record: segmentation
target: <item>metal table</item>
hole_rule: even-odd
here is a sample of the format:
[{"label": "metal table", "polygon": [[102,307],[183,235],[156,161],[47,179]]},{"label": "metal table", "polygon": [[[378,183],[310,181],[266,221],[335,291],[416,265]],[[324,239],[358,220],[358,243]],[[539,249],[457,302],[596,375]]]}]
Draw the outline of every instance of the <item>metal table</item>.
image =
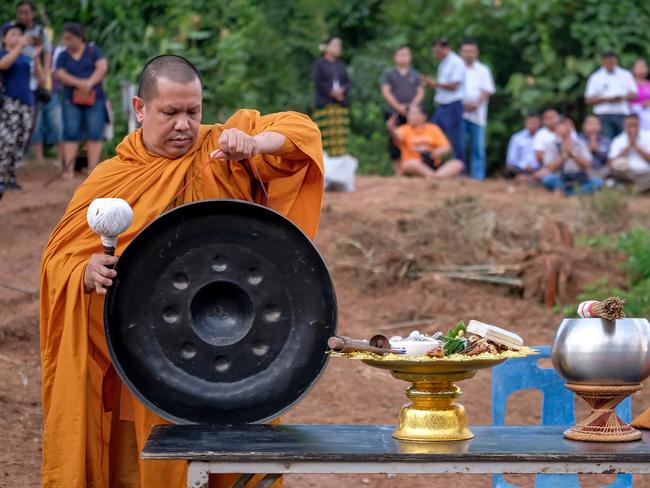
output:
[{"label": "metal table", "polygon": [[167,425],[154,427],[142,452],[142,459],[188,460],[188,488],[207,488],[208,473],[244,473],[232,487],[243,486],[256,473],[268,473],[257,486],[268,487],[282,474],[350,473],[359,474],[451,473],[468,474],[505,473],[583,473],[602,474],[623,473],[650,474],[650,433],[644,432],[643,441],[627,443],[582,443],[565,440],[562,436],[563,427],[471,427],[476,437],[470,441],[454,442],[418,443],[398,441],[391,437],[394,425],[246,425],[229,427],[206,425]]}]

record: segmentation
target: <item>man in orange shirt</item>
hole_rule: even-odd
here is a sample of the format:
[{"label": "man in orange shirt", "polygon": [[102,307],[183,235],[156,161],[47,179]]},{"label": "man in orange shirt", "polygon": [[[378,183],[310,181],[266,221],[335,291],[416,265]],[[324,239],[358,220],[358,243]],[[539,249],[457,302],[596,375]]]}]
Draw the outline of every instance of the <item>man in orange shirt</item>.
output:
[{"label": "man in orange shirt", "polygon": [[464,165],[459,159],[451,159],[443,162],[443,158],[451,151],[451,146],[448,140],[438,125],[426,122],[426,117],[420,106],[413,104],[408,108],[407,117],[407,123],[397,128],[393,117],[387,123],[388,129],[396,144],[400,147],[401,155],[399,174],[432,178],[447,178],[457,176],[463,171]]}]

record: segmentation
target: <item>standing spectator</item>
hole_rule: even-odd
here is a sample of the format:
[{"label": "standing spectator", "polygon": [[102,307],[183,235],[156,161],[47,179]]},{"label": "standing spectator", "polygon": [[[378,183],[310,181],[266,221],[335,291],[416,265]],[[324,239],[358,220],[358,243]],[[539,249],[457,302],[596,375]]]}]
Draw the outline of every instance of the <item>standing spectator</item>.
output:
[{"label": "standing spectator", "polygon": [[46,74],[49,73],[52,67],[52,49],[51,40],[46,30],[43,25],[35,21],[36,8],[34,3],[30,0],[22,0],[17,3],[16,12],[16,22],[25,26],[25,35],[33,38],[33,41],[24,48],[22,53],[30,58],[34,58],[36,48],[42,53],[39,55],[43,70],[39,75],[33,72],[30,78],[30,88],[35,91],[39,88],[45,88],[46,82]]},{"label": "standing spectator", "polygon": [[560,118],[559,113],[554,108],[547,108],[542,115],[542,121],[543,127],[536,132],[533,141],[533,146],[537,160],[540,165],[543,165],[544,159],[544,153],[548,145],[556,141],[555,128]]},{"label": "standing spectator", "polygon": [[609,149],[611,141],[601,133],[601,126],[600,119],[594,115],[589,115],[584,120],[580,137],[582,141],[586,144],[592,156],[592,173],[602,178],[607,178],[608,168],[607,164],[608,160]]},{"label": "standing spectator", "polygon": [[[36,161],[42,163],[44,156],[44,145],[54,145],[57,149],[57,157],[62,166],[64,161],[63,150],[63,124],[60,91],[60,83],[53,76],[53,69],[46,73],[46,83],[45,87],[51,92],[50,100],[46,102],[42,100],[40,109],[36,114],[36,120],[31,140],[31,144]],[[55,67],[58,56],[66,49],[59,45],[54,48],[52,54],[52,62]]]},{"label": "standing spectator", "polygon": [[437,73],[437,79],[425,78],[425,83],[436,89],[435,100],[437,107],[431,121],[441,127],[450,141],[456,158],[464,162],[465,156],[465,148],[462,131],[464,86],[465,80],[465,65],[461,57],[451,50],[448,39],[440,38],[433,43],[432,50],[433,54],[440,62]]},{"label": "standing spectator", "polygon": [[338,157],[347,153],[347,139],[350,124],[349,113],[349,92],[351,84],[345,64],[339,58],[342,52],[342,40],[336,37],[332,37],[319,47],[323,56],[314,62],[312,69],[312,76],[315,86],[315,102],[316,106],[315,117],[317,123],[321,130],[324,150],[329,157]]},{"label": "standing spectator", "polygon": [[556,141],[547,145],[544,156],[545,167],[537,173],[544,187],[550,191],[563,191],[566,196],[578,194],[590,194],[600,189],[603,185],[603,179],[588,174],[591,168],[591,154],[586,145],[576,136],[573,124],[570,119],[562,117],[555,126]]},{"label": "standing spectator", "polygon": [[494,81],[490,69],[478,60],[479,49],[475,40],[466,38],[461,45],[460,53],[465,63],[466,74],[465,81],[465,90],[463,104],[464,109],[463,120],[463,135],[465,139],[469,138],[469,148],[470,158],[469,173],[472,178],[479,180],[484,180],[486,176],[486,149],[485,142],[488,102],[491,95],[495,93]]},{"label": "standing spectator", "polygon": [[506,161],[506,174],[518,181],[526,181],[531,180],[533,175],[540,167],[533,146],[533,139],[541,124],[541,120],[539,114],[529,114],[526,118],[524,124],[524,129],[512,135],[508,145]]},{"label": "standing spectator", "polygon": [[16,179],[16,166],[22,159],[33,123],[33,109],[35,102],[34,92],[30,88],[30,77],[33,69],[39,77],[43,68],[38,58],[42,46],[32,51],[34,58],[30,58],[22,53],[23,49],[33,41],[32,37],[25,35],[25,28],[22,24],[12,23],[5,26],[2,33],[3,46],[0,50],[0,75],[4,81],[0,97],[0,198],[5,189],[12,190],[22,190]]},{"label": "standing spectator", "polygon": [[107,63],[98,47],[87,43],[83,26],[75,21],[65,24],[61,42],[66,46],[66,50],[58,56],[54,77],[63,85],[64,152],[65,162],[63,174],[65,179],[72,180],[74,173],[74,167],[80,141],[85,139],[88,162],[88,170],[92,171],[99,162],[105,119],[105,102],[102,81],[107,71]]},{"label": "standing spectator", "polygon": [[[395,51],[394,58],[395,66],[384,73],[381,83],[381,93],[388,106],[386,113],[386,120],[393,116],[396,126],[405,124],[408,107],[412,104],[419,105],[424,95],[421,75],[411,67],[412,54],[409,46],[401,46]],[[389,137],[389,146],[390,156],[396,173],[398,172],[400,157],[400,150],[394,142],[392,137]]]},{"label": "standing spectator", "polygon": [[634,62],[632,70],[635,80],[637,88],[637,95],[635,99],[630,102],[631,111],[639,116],[641,132],[650,130],[650,80],[648,80],[648,67],[645,59],[638,59]]},{"label": "standing spectator", "polygon": [[585,102],[589,105],[593,105],[593,112],[600,118],[603,134],[611,139],[621,133],[623,129],[623,118],[630,113],[628,102],[637,96],[637,87],[631,72],[618,66],[618,56],[612,52],[605,52],[602,56],[602,67],[591,75],[588,79],[585,94]]},{"label": "standing spectator", "polygon": [[631,183],[636,192],[650,191],[650,133],[641,131],[639,117],[635,114],[629,114],[624,121],[624,131],[612,141],[609,154],[609,162],[612,174],[616,180],[625,183]]},{"label": "standing spectator", "polygon": [[419,105],[412,105],[408,107],[407,118],[407,124],[397,127],[394,117],[388,120],[387,127],[391,135],[400,148],[401,152],[400,174],[430,178],[447,178],[456,176],[462,172],[464,166],[462,162],[456,159],[444,160],[451,150],[449,142],[438,125],[426,122],[426,116]]}]

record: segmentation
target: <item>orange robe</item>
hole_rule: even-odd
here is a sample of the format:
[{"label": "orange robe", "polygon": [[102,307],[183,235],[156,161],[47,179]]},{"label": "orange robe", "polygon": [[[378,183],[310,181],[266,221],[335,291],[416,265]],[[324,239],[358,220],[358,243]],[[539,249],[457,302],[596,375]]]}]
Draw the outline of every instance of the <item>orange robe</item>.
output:
[{"label": "orange robe", "polygon": [[[219,148],[218,139],[225,128],[237,128],[251,135],[270,130],[285,135],[287,140],[279,153],[254,157],[249,161],[212,161],[174,201],[174,205],[211,198],[231,198],[265,203],[250,165],[254,164],[268,188],[273,208],[286,216],[313,238],[319,221],[323,184],[322,148],[319,130],[307,116],[290,112],[264,116],[253,110],[240,110],[223,125],[201,126],[197,140],[185,156],[172,160],[150,153],[144,148],[140,130],[126,137],[116,148],[117,156],[99,165],[75,193],[61,220],[54,230],[43,254],[41,265],[40,339],[42,367],[42,394],[44,421],[42,479],[44,488],[107,488],[119,485],[116,472],[127,478],[125,486],[132,486],[133,476],[140,478],[140,488],[180,488],[186,486],[186,463],[181,461],[137,461],[134,452],[142,448],[151,426],[166,422],[147,409],[113,376],[103,331],[103,297],[85,293],[83,279],[86,264],[92,253],[103,253],[100,239],[87,227],[86,209],[95,197],[124,198],[133,208],[133,224],[119,239],[116,254],[120,254],[145,225],[161,214],[187,182],[208,161],[210,152]],[[130,443],[132,455],[124,455],[126,448],[114,446],[123,425],[135,426],[135,437],[119,441],[126,446]],[[118,411],[121,419],[132,420],[134,424],[111,418]]]}]

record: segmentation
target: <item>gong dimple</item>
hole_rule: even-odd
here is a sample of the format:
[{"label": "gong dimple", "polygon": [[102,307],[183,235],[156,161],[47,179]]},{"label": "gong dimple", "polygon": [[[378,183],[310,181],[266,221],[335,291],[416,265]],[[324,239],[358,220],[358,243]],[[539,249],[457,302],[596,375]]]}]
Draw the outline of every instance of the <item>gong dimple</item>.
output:
[{"label": "gong dimple", "polygon": [[280,320],[282,313],[280,307],[276,304],[269,304],[264,308],[263,315],[265,320],[272,323]]},{"label": "gong dimple", "polygon": [[219,256],[215,256],[214,261],[213,259],[212,269],[217,272],[223,272],[227,270],[228,268],[228,264],[225,258],[226,257],[221,256],[217,255]]},{"label": "gong dimple", "polygon": [[253,345],[252,349],[253,353],[257,356],[263,356],[268,353],[269,349],[269,345],[263,341],[259,340],[261,341],[256,341]]},{"label": "gong dimple", "polygon": [[252,285],[258,285],[263,281],[264,277],[261,270],[260,270],[256,268],[251,268],[248,272],[247,281]]},{"label": "gong dimple", "polygon": [[181,353],[182,357],[186,359],[190,359],[194,357],[196,354],[196,348],[193,343],[187,341],[182,344],[181,349]]},{"label": "gong dimple", "polygon": [[215,370],[220,373],[224,373],[230,369],[231,363],[229,359],[225,356],[220,356],[215,360],[214,364]]},{"label": "gong dimple", "polygon": [[175,309],[174,307],[166,307],[163,312],[162,316],[164,321],[170,324],[176,323],[178,321],[179,317],[178,313]]}]

